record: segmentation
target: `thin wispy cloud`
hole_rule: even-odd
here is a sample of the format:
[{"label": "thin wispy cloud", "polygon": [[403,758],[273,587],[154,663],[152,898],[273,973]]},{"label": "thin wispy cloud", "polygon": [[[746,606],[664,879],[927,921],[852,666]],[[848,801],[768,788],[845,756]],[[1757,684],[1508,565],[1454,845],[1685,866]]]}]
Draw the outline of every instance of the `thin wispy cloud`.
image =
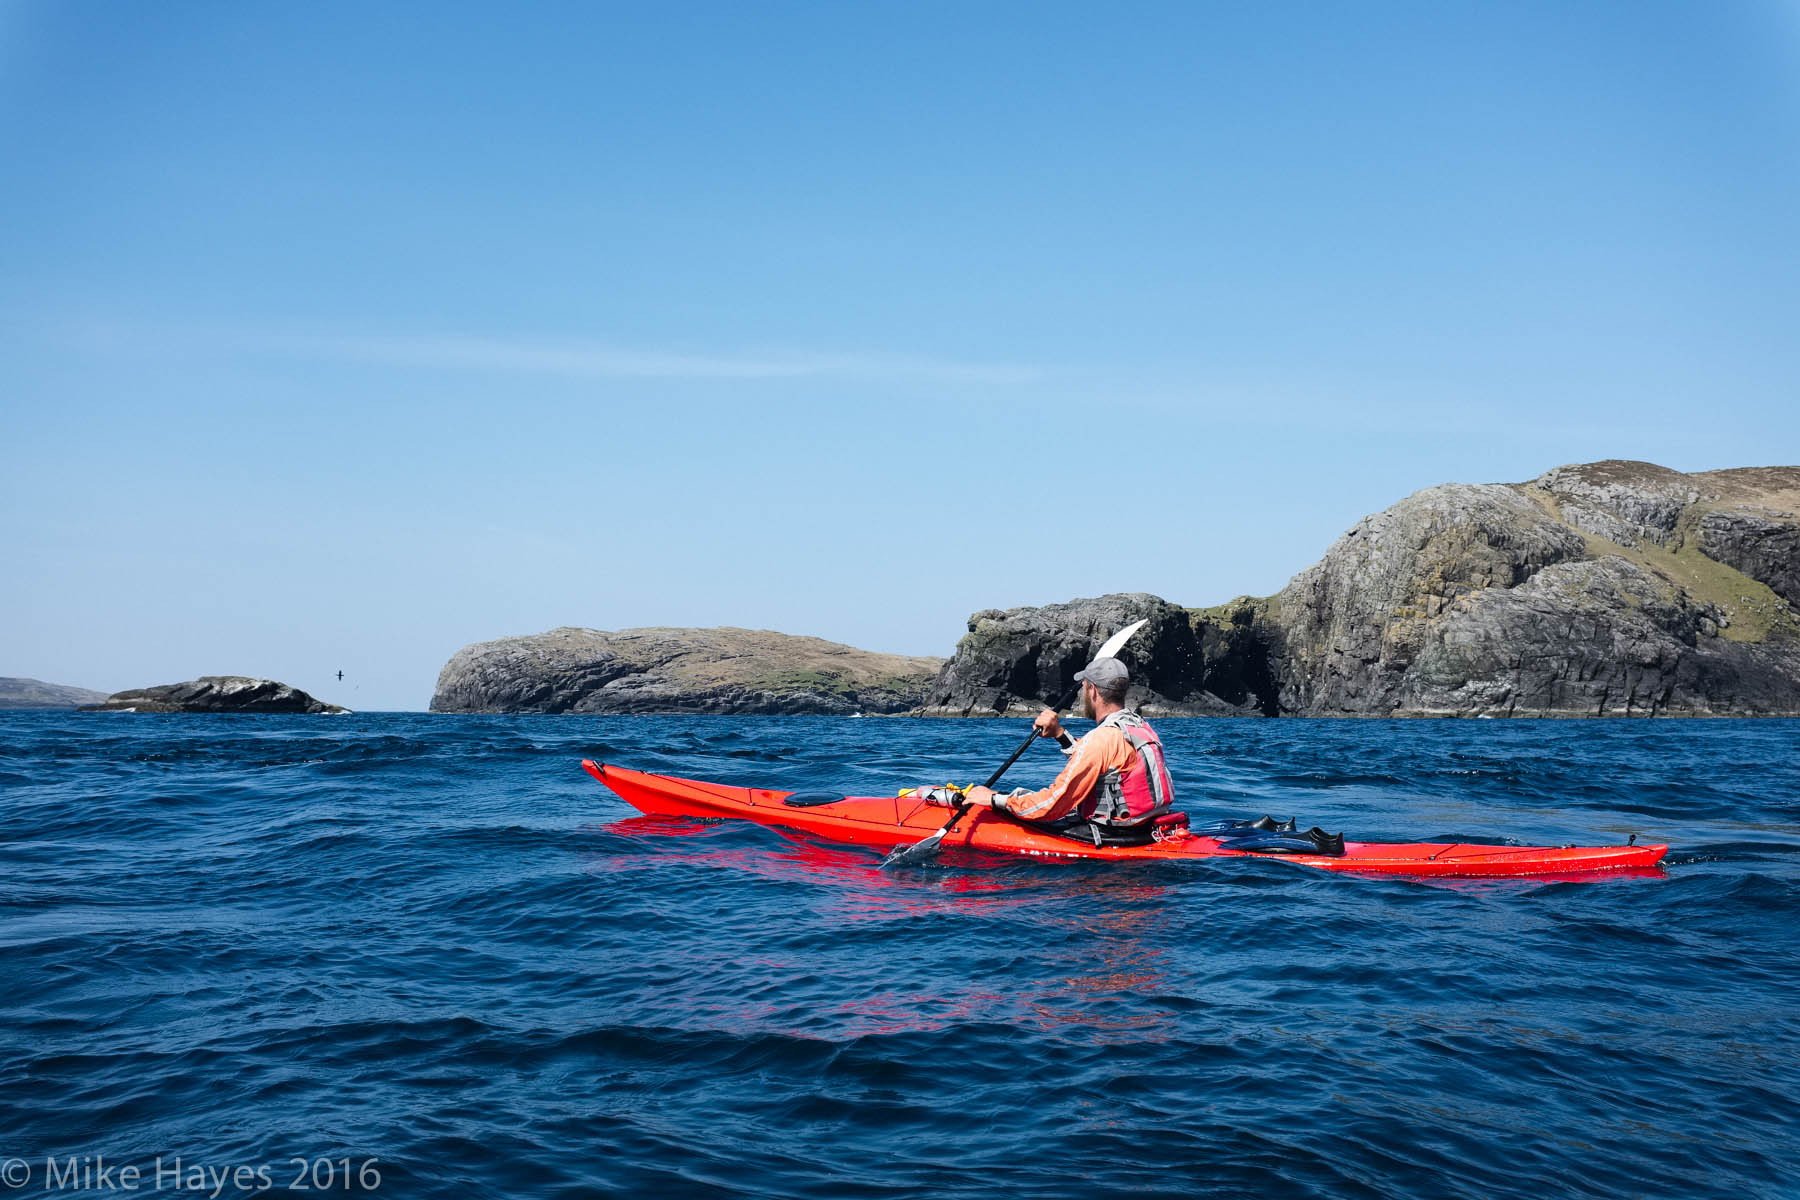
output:
[{"label": "thin wispy cloud", "polygon": [[906,379],[948,384],[1017,385],[1041,380],[1048,372],[1041,367],[884,355],[807,352],[752,354],[675,353],[588,341],[472,336],[264,336],[249,339],[265,349],[309,356],[442,371],[473,371],[605,379],[761,380],[833,377]]},{"label": "thin wispy cloud", "polygon": [[822,378],[913,381],[949,385],[1015,386],[1039,382],[1067,371],[1038,365],[972,361],[895,354],[809,350],[707,353],[627,346],[601,340],[479,335],[343,334],[229,324],[91,321],[63,323],[53,336],[66,344],[110,354],[201,357],[222,353],[272,355],[310,360],[451,372],[474,372],[598,379],[647,379],[741,381]]}]

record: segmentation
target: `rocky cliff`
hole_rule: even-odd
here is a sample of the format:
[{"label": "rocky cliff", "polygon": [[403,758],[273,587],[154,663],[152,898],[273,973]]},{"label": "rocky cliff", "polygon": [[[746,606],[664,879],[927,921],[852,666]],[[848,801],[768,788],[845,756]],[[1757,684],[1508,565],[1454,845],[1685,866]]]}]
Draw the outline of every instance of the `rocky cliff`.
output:
[{"label": "rocky cliff", "polygon": [[1433,486],[1359,522],[1277,595],[1191,611],[1151,596],[1112,596],[1043,608],[980,613],[930,691],[925,710],[936,713],[1024,712],[1064,687],[1092,647],[1127,620],[1152,619],[1129,650],[1144,712],[1333,715],[1800,715],[1800,468],[1763,468],[1684,474],[1647,463],[1613,461],[1557,468],[1528,483]]},{"label": "rocky cliff", "polygon": [[1254,609],[1248,604],[1227,612],[1192,612],[1151,594],[1117,594],[1042,607],[982,611],[970,617],[967,633],[928,690],[920,711],[929,716],[1032,714],[1073,687],[1073,676],[1114,631],[1141,618],[1149,622],[1118,655],[1133,671],[1133,705],[1146,715],[1259,715],[1272,709],[1272,686],[1253,631]]},{"label": "rocky cliff", "polygon": [[106,693],[75,687],[53,684],[34,679],[21,677],[0,677],[0,710],[72,710],[82,705],[100,702],[106,699]]},{"label": "rocky cliff", "polygon": [[450,713],[536,712],[541,713],[892,713],[917,707],[943,660],[873,653],[819,639],[740,629],[639,628],[613,632],[567,627],[541,634],[473,644],[455,653],[440,673],[430,711]]},{"label": "rocky cliff", "polygon": [[273,680],[231,676],[209,676],[186,682],[117,692],[100,703],[83,705],[80,711],[128,711],[140,713],[196,713],[327,714],[349,712],[344,708],[318,700],[303,691]]}]

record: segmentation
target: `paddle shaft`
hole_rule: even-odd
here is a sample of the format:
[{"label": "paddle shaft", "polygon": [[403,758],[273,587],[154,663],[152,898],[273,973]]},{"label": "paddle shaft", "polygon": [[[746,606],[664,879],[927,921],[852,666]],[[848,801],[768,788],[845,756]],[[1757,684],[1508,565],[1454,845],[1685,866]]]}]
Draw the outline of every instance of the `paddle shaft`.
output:
[{"label": "paddle shaft", "polygon": [[[1040,735],[1034,721],[1030,732],[1008,759],[991,775],[983,786],[992,789],[1009,768],[1023,755]],[[960,805],[947,824],[934,835],[934,845],[954,830],[962,818],[973,806],[967,803]],[[1071,704],[1081,689],[1078,683],[1054,708],[1059,712]]]},{"label": "paddle shaft", "polygon": [[[1023,755],[1040,735],[1035,724],[1018,747],[1006,761],[991,775],[983,786],[991,789],[1014,763]],[[1079,684],[1063,698],[1062,702],[1054,706],[1059,713],[1071,704],[1080,690]]]}]

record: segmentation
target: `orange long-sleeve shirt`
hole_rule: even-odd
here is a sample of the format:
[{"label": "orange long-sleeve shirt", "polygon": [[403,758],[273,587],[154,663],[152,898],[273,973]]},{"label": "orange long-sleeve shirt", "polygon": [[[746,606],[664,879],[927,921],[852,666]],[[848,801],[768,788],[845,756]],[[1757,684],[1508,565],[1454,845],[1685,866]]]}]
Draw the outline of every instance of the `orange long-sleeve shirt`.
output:
[{"label": "orange long-sleeve shirt", "polygon": [[1052,821],[1067,815],[1095,792],[1107,770],[1123,770],[1129,766],[1135,753],[1122,732],[1113,725],[1099,725],[1065,751],[1070,758],[1050,787],[1017,794],[1005,800],[1005,809],[1024,819],[1038,821]]}]

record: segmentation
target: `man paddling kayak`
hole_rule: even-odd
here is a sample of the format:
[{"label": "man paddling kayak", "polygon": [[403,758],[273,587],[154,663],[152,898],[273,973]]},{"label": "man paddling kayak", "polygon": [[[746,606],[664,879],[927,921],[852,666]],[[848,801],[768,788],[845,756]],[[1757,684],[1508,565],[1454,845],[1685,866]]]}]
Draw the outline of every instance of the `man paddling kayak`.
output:
[{"label": "man paddling kayak", "polygon": [[[1099,724],[1077,742],[1063,730],[1056,709],[1045,709],[1034,722],[1038,736],[1056,739],[1070,760],[1049,787],[1033,791],[1018,789],[1006,796],[977,784],[962,799],[975,808],[986,807],[1075,836],[1091,837],[1096,845],[1149,841],[1156,817],[1171,811],[1174,797],[1159,738],[1146,721],[1123,706],[1130,683],[1128,668],[1115,657],[1097,658],[1075,677],[1081,684],[1083,714]],[[927,791],[937,803],[957,803],[940,791]]]}]

